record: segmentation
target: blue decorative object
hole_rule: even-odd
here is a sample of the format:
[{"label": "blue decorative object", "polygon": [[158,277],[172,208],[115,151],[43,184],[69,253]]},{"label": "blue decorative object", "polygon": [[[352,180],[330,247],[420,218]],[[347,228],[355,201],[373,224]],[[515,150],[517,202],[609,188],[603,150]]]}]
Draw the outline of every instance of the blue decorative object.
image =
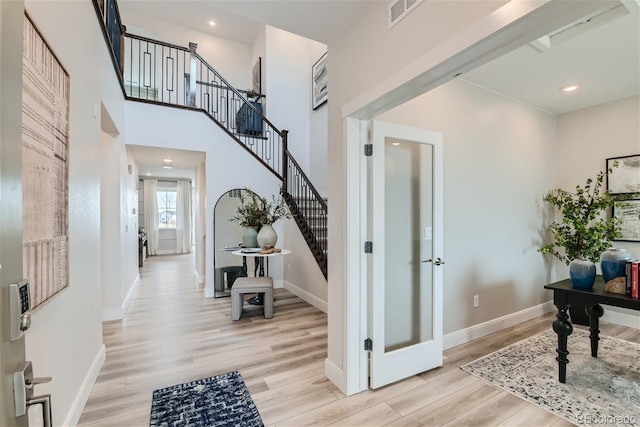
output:
[{"label": "blue decorative object", "polygon": [[624,249],[616,248],[610,248],[601,254],[600,260],[602,273],[605,283],[617,277],[626,276],[625,267],[626,261],[634,259],[632,255]]},{"label": "blue decorative object", "polygon": [[246,248],[255,248],[259,247],[257,237],[258,233],[256,225],[246,227],[242,237],[242,241]]},{"label": "blue decorative object", "polygon": [[592,289],[596,275],[596,267],[594,263],[590,261],[576,259],[570,262],[569,269],[570,279],[574,288],[579,289]]},{"label": "blue decorative object", "polygon": [[150,427],[179,426],[208,427],[235,426],[250,427],[265,427],[258,411],[245,385],[242,377],[238,371],[160,389],[154,391],[151,410]]}]

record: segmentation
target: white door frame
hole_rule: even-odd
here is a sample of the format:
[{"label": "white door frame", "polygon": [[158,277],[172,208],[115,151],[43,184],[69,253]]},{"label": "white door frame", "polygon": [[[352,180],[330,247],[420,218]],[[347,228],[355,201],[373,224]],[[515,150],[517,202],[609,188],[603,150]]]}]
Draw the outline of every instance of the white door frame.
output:
[{"label": "white door frame", "polygon": [[[330,233],[336,237],[345,230],[345,259],[341,260],[343,268],[341,277],[345,286],[329,287],[329,301],[342,301],[342,304],[329,304],[329,318],[334,313],[336,317],[342,319],[341,332],[342,366],[336,366],[328,359],[326,374],[347,396],[365,390],[368,386],[368,355],[363,346],[364,340],[367,336],[367,304],[363,244],[365,236],[361,219],[362,211],[366,208],[361,181],[362,175],[365,171],[361,162],[362,144],[367,138],[367,121],[426,92],[447,82],[457,75],[474,69],[552,31],[600,9],[606,5],[606,1],[568,2],[561,0],[541,0],[537,2],[525,2],[513,0],[503,6],[373,87],[341,108],[345,161],[346,181],[343,193],[332,197],[340,197],[344,202],[343,210],[346,227],[339,227]],[[637,7],[636,0],[623,0],[628,7]],[[333,291],[340,294],[333,297]]]}]

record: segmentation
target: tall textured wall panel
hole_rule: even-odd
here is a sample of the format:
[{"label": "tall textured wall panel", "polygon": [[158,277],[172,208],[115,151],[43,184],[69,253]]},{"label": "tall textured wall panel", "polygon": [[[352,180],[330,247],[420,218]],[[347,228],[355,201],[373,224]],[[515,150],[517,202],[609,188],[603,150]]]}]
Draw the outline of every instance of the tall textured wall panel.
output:
[{"label": "tall textured wall panel", "polygon": [[25,16],[24,34],[23,121],[22,149],[23,153],[23,254],[24,274],[29,279],[33,308],[45,302],[69,285],[68,234],[68,206],[69,182],[68,178],[69,80],[69,76],[48,46],[29,18]]}]

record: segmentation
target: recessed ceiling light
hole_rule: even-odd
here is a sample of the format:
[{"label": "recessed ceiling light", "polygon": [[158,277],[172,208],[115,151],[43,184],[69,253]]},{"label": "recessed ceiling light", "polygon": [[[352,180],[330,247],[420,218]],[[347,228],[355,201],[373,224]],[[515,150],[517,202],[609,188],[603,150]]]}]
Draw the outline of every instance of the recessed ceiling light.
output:
[{"label": "recessed ceiling light", "polygon": [[166,164],[162,166],[162,168],[167,169],[173,169],[173,166],[171,165]]},{"label": "recessed ceiling light", "polygon": [[392,145],[397,146],[401,145],[400,144],[400,142],[392,142]]},{"label": "recessed ceiling light", "polygon": [[162,160],[164,161],[162,162],[169,163],[173,162],[173,160],[169,158],[163,158]]},{"label": "recessed ceiling light", "polygon": [[215,21],[211,20],[210,19],[209,24],[210,26],[214,26],[216,25]]},{"label": "recessed ceiling light", "polygon": [[149,172],[148,172],[144,175],[149,176],[153,175]]},{"label": "recessed ceiling light", "polygon": [[571,84],[573,85],[568,85],[561,88],[560,90],[563,92],[572,92],[578,89],[581,86],[578,84]]}]

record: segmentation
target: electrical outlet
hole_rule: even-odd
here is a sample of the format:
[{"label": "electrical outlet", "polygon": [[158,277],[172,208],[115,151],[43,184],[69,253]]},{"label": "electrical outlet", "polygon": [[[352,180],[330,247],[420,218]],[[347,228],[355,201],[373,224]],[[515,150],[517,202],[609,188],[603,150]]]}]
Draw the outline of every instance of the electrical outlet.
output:
[{"label": "electrical outlet", "polygon": [[473,300],[473,305],[475,308],[479,307],[479,295],[474,295]]}]

